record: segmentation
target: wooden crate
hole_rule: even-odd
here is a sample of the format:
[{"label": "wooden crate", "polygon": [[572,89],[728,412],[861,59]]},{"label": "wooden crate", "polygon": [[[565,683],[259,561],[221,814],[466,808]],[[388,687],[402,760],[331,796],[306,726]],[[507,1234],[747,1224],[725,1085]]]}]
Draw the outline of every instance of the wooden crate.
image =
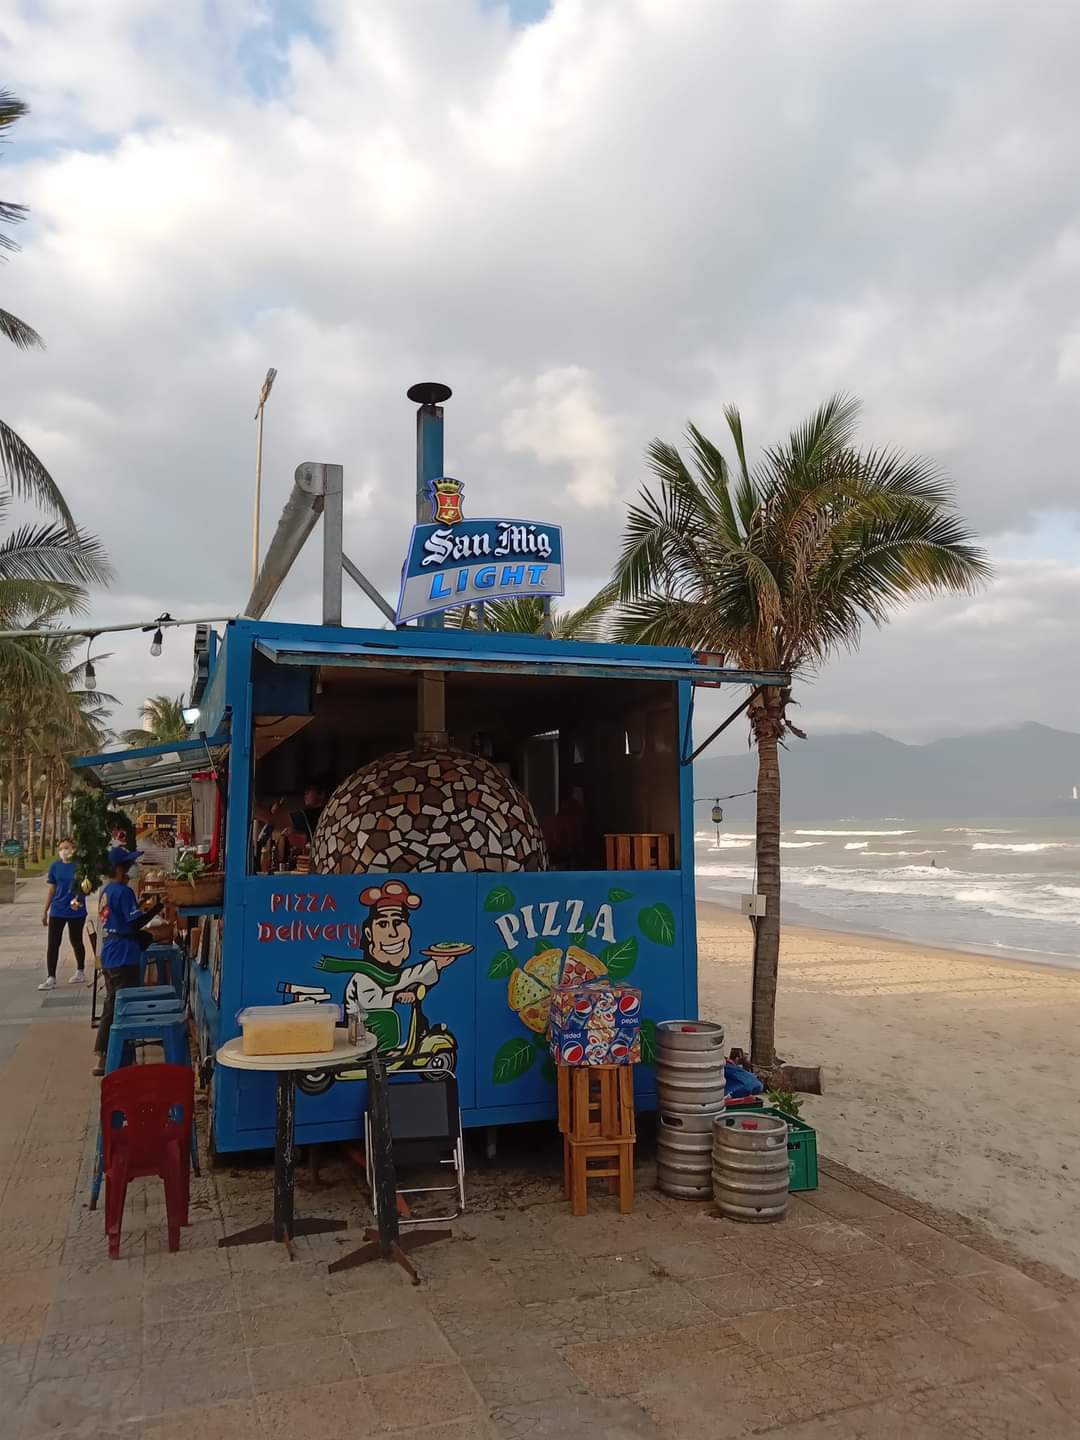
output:
[{"label": "wooden crate", "polygon": [[633,1089],[633,1067],[628,1065],[574,1066],[557,1065],[558,1117],[560,1131],[568,1138],[577,1141],[597,1139],[634,1139],[636,1134]]},{"label": "wooden crate", "polygon": [[605,833],[606,868],[610,870],[667,870],[673,868],[674,845],[672,835],[653,833]]}]

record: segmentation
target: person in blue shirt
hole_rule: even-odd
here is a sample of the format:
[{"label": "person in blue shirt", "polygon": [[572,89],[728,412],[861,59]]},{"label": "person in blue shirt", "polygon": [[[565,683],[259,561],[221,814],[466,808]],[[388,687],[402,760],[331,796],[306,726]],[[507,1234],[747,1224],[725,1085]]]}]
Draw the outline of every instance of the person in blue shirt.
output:
[{"label": "person in blue shirt", "polygon": [[142,853],[128,850],[123,846],[114,846],[108,853],[110,879],[103,889],[99,905],[99,924],[101,936],[101,967],[106,989],[106,995],[95,1044],[97,1058],[93,1074],[102,1075],[114,1011],[116,991],[139,983],[141,979],[141,955],[145,944],[140,932],[161,909],[160,899],[148,910],[142,909],[128,881],[131,869]]},{"label": "person in blue shirt", "polygon": [[47,873],[47,893],[41,923],[47,930],[47,976],[37,989],[45,991],[54,989],[61,943],[66,928],[68,933],[77,968],[69,983],[86,984],[83,930],[86,922],[86,901],[78,882],[74,861],[75,847],[70,838],[63,837],[58,844],[58,858],[52,862]]}]

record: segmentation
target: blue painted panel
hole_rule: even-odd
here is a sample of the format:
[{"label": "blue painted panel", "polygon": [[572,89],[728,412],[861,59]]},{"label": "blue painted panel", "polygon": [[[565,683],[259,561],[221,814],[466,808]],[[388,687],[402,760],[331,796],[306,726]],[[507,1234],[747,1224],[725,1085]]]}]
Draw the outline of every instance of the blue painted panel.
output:
[{"label": "blue painted panel", "polygon": [[[543,1040],[510,1005],[509,981],[515,969],[530,977],[523,989],[534,993],[540,972],[529,964],[539,950],[558,950],[555,972],[547,967],[538,983],[553,982],[571,944],[593,956],[607,972],[642,989],[646,1034],[657,1020],[685,1013],[693,982],[686,972],[695,950],[687,929],[680,872],[514,874],[311,877],[300,890],[298,877],[249,877],[243,881],[242,922],[227,941],[226,966],[239,973],[240,1002],[223,1008],[218,1044],[238,1031],[235,1012],[244,1005],[305,1003],[304,995],[349,1005],[350,995],[361,997],[392,1073],[434,1076],[451,1067],[457,1075],[466,1126],[541,1119],[555,1114],[554,1072]],[[271,1143],[273,1111],[272,1077],[217,1071],[215,1105],[219,1149],[250,1148]],[[358,1136],[367,1095],[362,1072],[333,1081],[302,1080],[297,1115],[300,1142]],[[396,885],[402,913],[394,917],[360,900],[369,887],[384,894]],[[655,1102],[655,1071],[644,1064],[636,1072],[637,1101],[646,1107]]]},{"label": "blue painted panel", "polygon": [[[534,1031],[511,1007],[511,980],[517,971],[542,984],[551,977],[550,961],[529,965],[539,953],[557,950],[562,965],[571,946],[596,960],[614,978],[642,989],[646,1059],[654,1022],[686,1013],[686,951],[680,873],[670,872],[558,872],[478,877],[476,1087],[478,1109],[539,1106],[539,1115],[555,1114],[554,1067],[548,1056],[546,1037]],[[635,1072],[635,1094],[644,1107],[655,1103],[655,1070],[644,1062]]]}]

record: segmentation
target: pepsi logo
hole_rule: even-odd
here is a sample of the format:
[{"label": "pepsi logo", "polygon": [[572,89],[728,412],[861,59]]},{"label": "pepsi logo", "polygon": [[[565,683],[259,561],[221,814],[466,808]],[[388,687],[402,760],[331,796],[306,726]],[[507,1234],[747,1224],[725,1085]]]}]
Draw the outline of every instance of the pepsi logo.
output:
[{"label": "pepsi logo", "polygon": [[584,1048],[580,1043],[574,1042],[566,1043],[562,1048],[562,1061],[564,1064],[575,1065],[580,1064],[584,1056]]},{"label": "pepsi logo", "polygon": [[640,1008],[640,1000],[639,996],[632,994],[625,994],[620,997],[619,1002],[619,1009],[622,1014],[630,1015],[636,1013]]},{"label": "pepsi logo", "polygon": [[593,1008],[592,1002],[586,998],[578,1000],[575,1004],[575,1011],[580,1014],[589,1014]]},{"label": "pepsi logo", "polygon": [[614,1043],[611,1047],[610,1051],[612,1059],[617,1060],[625,1058],[628,1053],[628,1048],[625,1044],[619,1043]]}]

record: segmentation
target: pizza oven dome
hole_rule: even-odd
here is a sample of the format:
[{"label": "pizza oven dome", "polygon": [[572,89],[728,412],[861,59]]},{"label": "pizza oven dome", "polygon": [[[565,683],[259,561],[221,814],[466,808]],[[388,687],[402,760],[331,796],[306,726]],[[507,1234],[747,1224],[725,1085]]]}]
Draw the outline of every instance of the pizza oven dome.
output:
[{"label": "pizza oven dome", "polygon": [[546,851],[538,820],[527,798],[491,761],[447,748],[417,748],[390,753],[356,771],[335,790],[321,815],[312,846],[312,871],[324,874],[451,871],[460,872],[538,871],[547,868]]}]

